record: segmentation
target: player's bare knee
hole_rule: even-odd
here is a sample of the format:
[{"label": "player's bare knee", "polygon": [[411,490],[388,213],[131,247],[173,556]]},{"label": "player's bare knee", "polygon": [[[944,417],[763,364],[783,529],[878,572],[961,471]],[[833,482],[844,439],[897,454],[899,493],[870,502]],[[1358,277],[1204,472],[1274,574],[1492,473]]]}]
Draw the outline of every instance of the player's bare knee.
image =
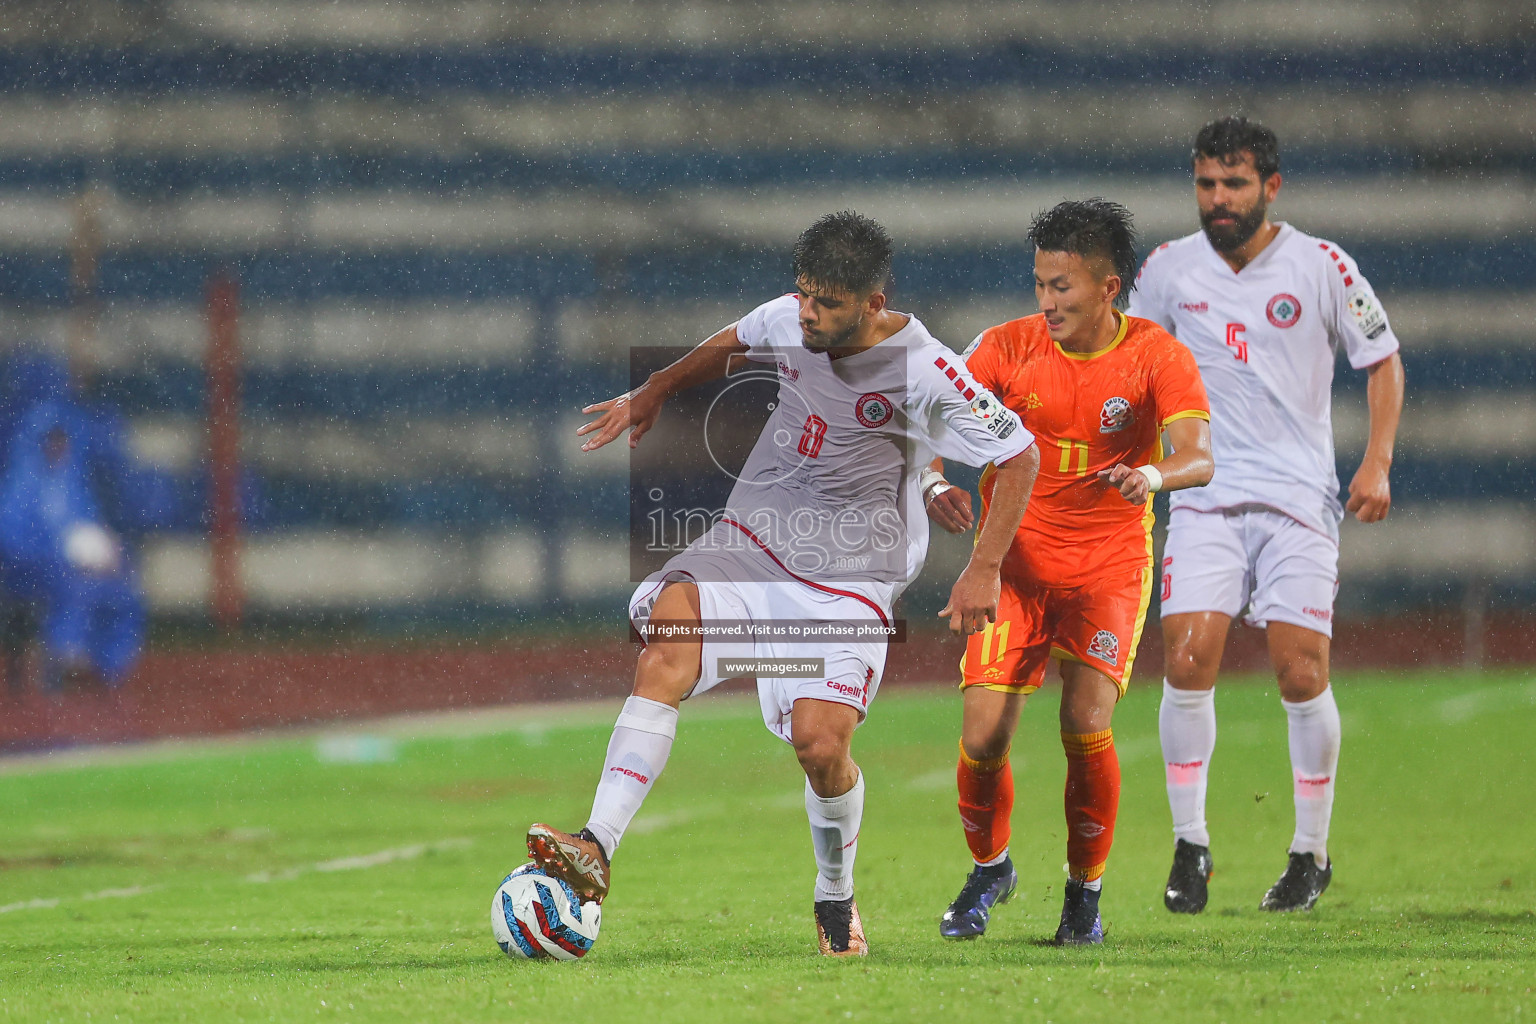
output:
[{"label": "player's bare knee", "polygon": [[632,693],[636,696],[676,706],[687,695],[699,678],[696,649],[691,658],[674,648],[684,646],[653,642],[641,654],[638,661]]},{"label": "player's bare knee", "polygon": [[1219,666],[1220,658],[1207,656],[1192,644],[1178,644],[1168,648],[1165,657],[1165,674],[1170,684],[1176,689],[1209,689],[1214,685]]},{"label": "player's bare knee", "polygon": [[1329,684],[1326,659],[1312,654],[1294,656],[1277,667],[1278,686],[1282,699],[1294,703],[1310,700],[1322,694]]},{"label": "player's bare knee", "polygon": [[849,746],[845,738],[832,733],[818,732],[806,737],[796,735],[794,743],[795,752],[800,765],[812,782],[813,789],[820,789],[818,782],[841,773],[849,763]]},{"label": "player's bare knee", "polygon": [[[694,639],[661,640],[653,639],[639,655],[633,690],[634,695],[676,706],[696,684],[701,674],[701,643]],[[666,585],[656,599],[651,612],[651,622],[698,623],[701,617],[697,585],[686,581],[675,581]]]},{"label": "player's bare knee", "polygon": [[1012,730],[1003,722],[987,722],[983,723],[965,723],[962,729],[962,745],[966,756],[975,761],[987,761],[996,759],[1006,753],[1011,744]]},{"label": "player's bare knee", "polygon": [[1114,705],[1112,701],[1090,701],[1086,700],[1071,703],[1063,702],[1059,716],[1059,725],[1063,732],[1081,735],[1099,732],[1111,727]]}]

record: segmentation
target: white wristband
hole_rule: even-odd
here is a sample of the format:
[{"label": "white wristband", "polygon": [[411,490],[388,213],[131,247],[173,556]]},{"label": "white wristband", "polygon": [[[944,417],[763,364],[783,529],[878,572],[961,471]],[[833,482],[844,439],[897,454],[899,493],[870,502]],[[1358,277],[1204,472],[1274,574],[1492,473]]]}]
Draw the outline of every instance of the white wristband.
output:
[{"label": "white wristband", "polygon": [[1156,493],[1162,489],[1163,483],[1163,478],[1161,473],[1154,465],[1143,465],[1136,468],[1136,472],[1140,473],[1147,479],[1149,486],[1149,492]]},{"label": "white wristband", "polygon": [[929,468],[922,471],[920,478],[920,490],[925,506],[935,497],[951,487],[945,479],[941,472]]}]

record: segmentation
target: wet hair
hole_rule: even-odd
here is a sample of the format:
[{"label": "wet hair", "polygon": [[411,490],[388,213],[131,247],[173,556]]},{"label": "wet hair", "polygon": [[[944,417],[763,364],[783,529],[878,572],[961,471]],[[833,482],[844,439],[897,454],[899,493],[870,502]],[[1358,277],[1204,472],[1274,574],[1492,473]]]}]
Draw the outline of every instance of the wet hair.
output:
[{"label": "wet hair", "polygon": [[1137,269],[1136,240],[1131,214],[1123,205],[1098,197],[1081,200],[1069,200],[1036,215],[1029,228],[1028,239],[1038,249],[1050,252],[1066,252],[1086,259],[1101,258],[1107,261],[1121,281],[1120,292],[1115,301],[1117,305],[1124,305],[1134,284]]},{"label": "wet hair", "polygon": [[1252,153],[1255,169],[1262,182],[1279,171],[1278,141],[1274,132],[1263,125],[1241,116],[1229,116],[1206,123],[1196,134],[1191,157],[1192,163],[1199,158],[1216,158],[1226,165],[1241,163],[1243,152]]},{"label": "wet hair", "polygon": [[886,230],[872,219],[851,211],[823,215],[800,235],[794,247],[792,268],[796,281],[805,280],[820,286],[862,296],[878,291],[890,284],[893,244]]}]

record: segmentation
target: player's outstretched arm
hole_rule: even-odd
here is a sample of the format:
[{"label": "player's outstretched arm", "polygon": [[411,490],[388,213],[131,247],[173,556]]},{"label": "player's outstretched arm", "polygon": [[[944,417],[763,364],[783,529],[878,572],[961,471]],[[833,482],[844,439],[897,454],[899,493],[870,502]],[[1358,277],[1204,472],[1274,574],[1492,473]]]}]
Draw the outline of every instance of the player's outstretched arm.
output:
[{"label": "player's outstretched arm", "polygon": [[949,533],[960,534],[969,531],[974,523],[971,496],[968,490],[950,484],[943,476],[944,467],[942,458],[936,458],[922,474],[920,487],[926,511],[929,517]]},{"label": "player's outstretched arm", "polygon": [[1395,353],[1369,367],[1367,390],[1370,425],[1366,453],[1349,486],[1349,497],[1346,507],[1361,523],[1375,523],[1387,518],[1391,504],[1389,476],[1404,397],[1405,384],[1403,367],[1399,354]]},{"label": "player's outstretched arm", "polygon": [[733,324],[709,338],[676,362],[652,374],[639,388],[610,400],[585,407],[583,413],[599,413],[595,418],[577,429],[577,436],[593,435],[582,446],[582,451],[593,451],[608,444],[629,428],[629,446],[634,448],[655,423],[666,400],[675,394],[692,386],[726,376],[732,357],[747,351],[747,346],[741,341]]},{"label": "player's outstretched arm", "polygon": [[1038,445],[1032,444],[1028,449],[997,467],[988,514],[974,546],[970,560],[952,588],[948,604],[938,613],[940,618],[948,618],[951,631],[964,636],[982,630],[995,619],[1001,591],[1000,574],[1003,559],[1010,547],[1022,520],[1038,471],[1040,459]]},{"label": "player's outstretched arm", "polygon": [[1191,416],[1169,422],[1166,430],[1173,452],[1150,467],[1127,467],[1123,463],[1097,473],[1099,479],[1117,488],[1125,499],[1133,504],[1145,504],[1154,492],[1203,486],[1209,483],[1214,473],[1209,424],[1204,419]]}]

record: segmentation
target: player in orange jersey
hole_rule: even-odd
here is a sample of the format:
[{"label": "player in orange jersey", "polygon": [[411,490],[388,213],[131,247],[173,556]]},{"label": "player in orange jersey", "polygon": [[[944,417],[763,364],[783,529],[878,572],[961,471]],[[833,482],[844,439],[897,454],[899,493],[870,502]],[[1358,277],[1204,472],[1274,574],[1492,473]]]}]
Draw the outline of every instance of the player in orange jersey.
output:
[{"label": "player in orange jersey", "polygon": [[[1117,309],[1135,275],[1135,245],[1128,210],[1103,199],[1064,202],[1034,219],[1028,236],[1036,248],[1034,274],[1039,313],[983,331],[966,354],[975,378],[1018,414],[1038,439],[1042,462],[1027,510],[1003,566],[1003,592],[996,621],[969,639],[962,664],[964,711],[958,778],[961,817],[976,867],[940,922],[946,938],[972,938],[984,932],[992,905],[1010,896],[1018,880],[1008,854],[1013,785],[1008,755],[1021,707],[1042,682],[1049,659],[1058,660],[1063,686],[1059,723],[1068,764],[1065,799],[1069,877],[1057,943],[1100,943],[1099,885],[1113,837],[1121,776],[1111,733],[1111,715],[1128,682],[1152,587],[1152,493],[1204,485],[1212,478],[1207,399],[1194,359],[1186,348],[1153,322],[1127,316]],[[971,527],[970,493],[946,485],[936,462],[922,489],[931,517],[954,533]],[[990,499],[991,470],[982,476],[983,519]]]}]

